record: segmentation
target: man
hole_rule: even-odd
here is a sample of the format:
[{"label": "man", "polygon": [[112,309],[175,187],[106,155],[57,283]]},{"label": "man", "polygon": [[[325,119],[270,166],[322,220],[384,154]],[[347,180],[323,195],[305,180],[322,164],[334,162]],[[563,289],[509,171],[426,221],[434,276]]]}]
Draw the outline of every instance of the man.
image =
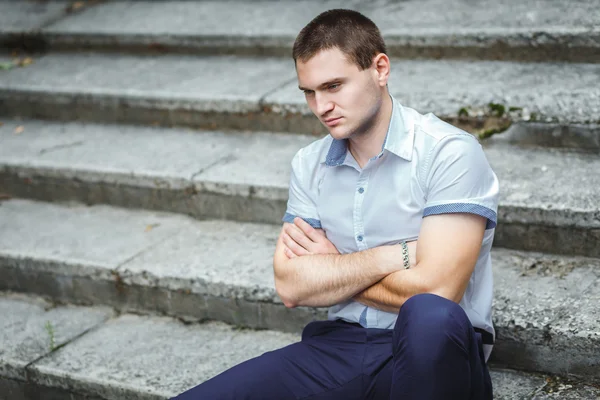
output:
[{"label": "man", "polygon": [[329,130],[329,135],[300,150],[293,159],[288,206],[274,256],[276,290],[286,306],[330,307],[328,321],[311,322],[303,331],[302,341],[243,363],[178,397],[184,399],[492,399],[492,387],[486,364],[494,336],[491,318],[492,280],[490,253],[496,221],[498,183],[476,138],[429,115],[402,106],[388,94],[387,84],[391,66],[380,31],[371,20],[352,10],[330,10],[316,17],[298,34],[293,51],[299,85],[311,110]]}]

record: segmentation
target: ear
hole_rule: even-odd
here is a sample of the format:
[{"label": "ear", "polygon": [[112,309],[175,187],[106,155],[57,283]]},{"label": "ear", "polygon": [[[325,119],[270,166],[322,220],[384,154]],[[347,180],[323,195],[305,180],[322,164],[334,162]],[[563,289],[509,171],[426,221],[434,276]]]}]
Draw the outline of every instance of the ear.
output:
[{"label": "ear", "polygon": [[380,53],[374,57],[373,61],[373,65],[375,77],[379,86],[384,87],[387,85],[391,68],[389,57],[385,53]]}]

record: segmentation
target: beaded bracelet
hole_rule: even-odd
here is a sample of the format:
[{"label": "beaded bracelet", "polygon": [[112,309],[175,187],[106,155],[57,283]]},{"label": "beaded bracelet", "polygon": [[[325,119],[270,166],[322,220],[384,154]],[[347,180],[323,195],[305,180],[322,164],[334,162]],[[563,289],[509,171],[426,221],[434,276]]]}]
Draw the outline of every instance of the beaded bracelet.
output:
[{"label": "beaded bracelet", "polygon": [[405,269],[409,269],[410,267],[409,252],[407,244],[404,240],[400,244],[402,248],[403,264],[403,265]]}]

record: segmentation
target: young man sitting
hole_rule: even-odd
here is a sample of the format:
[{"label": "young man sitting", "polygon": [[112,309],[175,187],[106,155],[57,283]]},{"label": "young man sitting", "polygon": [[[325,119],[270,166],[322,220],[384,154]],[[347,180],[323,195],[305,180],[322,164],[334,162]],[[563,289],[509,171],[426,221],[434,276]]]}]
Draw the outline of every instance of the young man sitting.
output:
[{"label": "young man sitting", "polygon": [[276,290],[286,306],[329,307],[328,320],[307,324],[300,342],[249,360],[180,395],[177,399],[312,399],[492,399],[492,386],[486,363],[495,337],[491,319],[492,275],[490,254],[496,221],[498,182],[477,139],[429,114],[423,115],[398,103],[387,90],[390,63],[382,36],[373,22],[356,11],[332,9],[316,17],[298,34],[293,51],[299,85],[311,110],[329,131],[329,135],[300,150],[293,159],[288,205],[274,257]]}]

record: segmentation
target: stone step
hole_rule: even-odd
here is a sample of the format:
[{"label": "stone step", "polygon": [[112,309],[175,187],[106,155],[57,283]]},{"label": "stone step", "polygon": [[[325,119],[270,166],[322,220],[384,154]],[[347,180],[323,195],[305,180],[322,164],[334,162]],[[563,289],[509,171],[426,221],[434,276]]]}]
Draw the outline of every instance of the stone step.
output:
[{"label": "stone step", "polygon": [[538,2],[482,0],[475,4],[464,1],[449,2],[442,0],[411,0],[400,3],[381,1],[370,2],[331,0],[317,2],[305,0],[292,2],[250,1],[204,2],[168,1],[105,2],[74,10],[72,2],[55,2],[31,4],[22,2],[0,3],[0,45],[7,47],[22,47],[32,50],[66,50],[95,49],[146,52],[187,52],[210,54],[266,55],[289,56],[295,38],[301,28],[320,12],[334,8],[351,8],[364,13],[377,23],[385,38],[390,56],[408,58],[469,58],[501,60],[600,62],[600,21],[595,0],[582,0],[570,5],[557,0]]},{"label": "stone step", "polygon": [[[103,206],[86,207],[77,205],[61,206],[24,200],[11,200],[1,203],[0,214],[0,289],[39,294],[58,302],[110,306],[122,312],[168,315],[189,321],[217,320],[238,326],[298,333],[308,321],[325,318],[325,309],[306,308],[286,309],[276,294],[272,271],[272,256],[279,228],[275,226],[227,221],[198,221],[181,215],[120,209]],[[493,253],[495,289],[494,319],[497,332],[497,342],[493,355],[496,365],[554,374],[578,376],[593,381],[600,377],[600,312],[597,305],[600,300],[600,259],[563,257],[496,249]]]},{"label": "stone step", "polygon": [[[297,150],[317,138],[310,136],[257,132],[226,133],[215,131],[201,133],[183,129],[30,121],[5,120],[0,129],[0,192],[11,196],[49,201],[77,201],[89,204],[103,204],[181,213],[202,219],[215,218],[280,225],[286,207],[291,160]],[[496,244],[504,247],[526,250],[600,257],[600,209],[598,204],[600,181],[600,158],[595,155],[553,150],[518,147],[508,144],[499,136],[483,141],[488,158],[500,180],[501,194]]]},{"label": "stone step", "polygon": [[[268,58],[242,58],[234,56],[212,56],[169,55],[159,56],[86,53],[61,53],[35,57],[32,65],[0,72],[0,115],[51,119],[172,126],[176,125],[208,129],[232,129],[321,134],[325,129],[309,110],[297,85],[293,63],[290,59]],[[401,102],[422,112],[431,112],[460,127],[484,137],[511,127],[518,132],[512,136],[513,140],[542,145],[583,148],[596,153],[600,153],[600,89],[597,84],[600,64],[496,62],[492,61],[406,60],[394,59],[390,86],[392,94]]]},{"label": "stone step", "polygon": [[[298,341],[300,335],[269,331],[240,330],[221,323],[185,324],[171,318],[128,314],[116,316],[108,309],[97,307],[80,307],[55,305],[40,298],[9,293],[0,293],[0,378],[0,399],[20,400],[39,399],[42,392],[47,398],[96,399],[115,400],[119,399],[154,400],[172,397],[245,360]],[[600,399],[600,389],[589,384],[549,376],[492,368],[491,372],[495,399]]]}]

